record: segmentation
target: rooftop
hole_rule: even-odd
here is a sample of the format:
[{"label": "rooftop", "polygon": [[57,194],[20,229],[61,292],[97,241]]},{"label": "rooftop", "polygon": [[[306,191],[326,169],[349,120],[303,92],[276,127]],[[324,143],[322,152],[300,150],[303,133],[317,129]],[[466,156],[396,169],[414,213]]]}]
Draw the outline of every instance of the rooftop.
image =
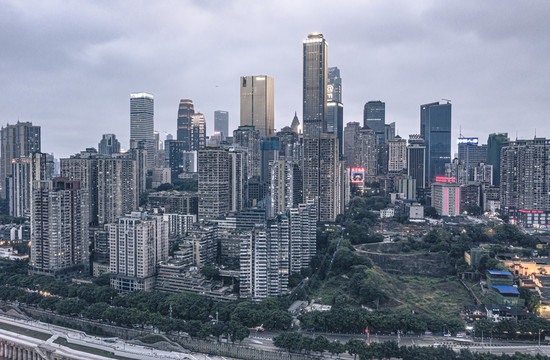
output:
[{"label": "rooftop", "polygon": [[505,295],[518,295],[520,294],[518,289],[517,288],[513,286],[497,285],[492,285],[491,287],[497,290],[500,294]]}]

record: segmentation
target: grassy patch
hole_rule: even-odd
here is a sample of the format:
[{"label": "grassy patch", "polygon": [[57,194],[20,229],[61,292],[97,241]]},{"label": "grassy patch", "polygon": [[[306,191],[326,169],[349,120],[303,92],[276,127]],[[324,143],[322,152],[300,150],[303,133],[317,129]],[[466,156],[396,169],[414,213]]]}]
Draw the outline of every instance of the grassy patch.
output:
[{"label": "grassy patch", "polygon": [[66,338],[58,337],[54,342],[54,343],[79,351],[97,355],[115,359],[126,360],[134,360],[136,359],[126,357],[118,356],[111,352],[104,350],[92,347],[71,343],[68,342]]},{"label": "grassy patch", "polygon": [[147,336],[137,339],[143,343],[150,344],[158,343],[157,342],[165,341],[167,340],[163,337],[159,335],[147,335]]},{"label": "grassy patch", "polygon": [[30,337],[36,338],[41,340],[45,340],[49,339],[52,335],[47,333],[37,331],[5,323],[1,322],[0,323],[0,329],[1,329],[19,334]]}]

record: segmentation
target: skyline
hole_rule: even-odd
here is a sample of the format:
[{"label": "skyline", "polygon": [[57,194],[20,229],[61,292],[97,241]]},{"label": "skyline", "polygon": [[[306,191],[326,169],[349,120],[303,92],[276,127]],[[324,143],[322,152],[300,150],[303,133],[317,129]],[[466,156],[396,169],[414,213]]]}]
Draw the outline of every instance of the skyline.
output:
[{"label": "skyline", "polygon": [[347,2],[338,8],[329,2],[304,3],[239,1],[227,3],[164,2],[160,4],[125,2],[114,4],[65,4],[59,1],[31,5],[9,0],[0,5],[0,18],[5,36],[0,37],[0,44],[5,50],[0,57],[0,76],[3,96],[0,102],[2,126],[25,120],[42,127],[42,150],[64,158],[91,146],[96,147],[103,133],[115,133],[123,149],[129,149],[130,117],[129,97],[132,92],[148,92],[155,95],[155,127],[163,140],[168,132],[176,137],[177,110],[180,99],[192,99],[197,110],[206,115],[208,136],[214,132],[214,110],[229,110],[229,132],[237,128],[239,121],[239,76],[264,74],[275,78],[275,129],[289,126],[296,110],[302,123],[302,43],[309,33],[321,32],[328,42],[328,67],[337,66],[341,72],[345,123],[362,120],[363,105],[371,99],[386,102],[386,123],[396,122],[396,133],[403,137],[420,133],[420,105],[447,98],[453,101],[452,131],[453,155],[460,130],[464,136],[478,137],[485,144],[489,133],[508,132],[511,139],[537,136],[550,136],[546,122],[550,101],[548,86],[550,40],[545,35],[550,29],[544,18],[550,11],[550,3],[532,3],[528,8],[509,3],[446,2],[411,4],[400,2]]}]

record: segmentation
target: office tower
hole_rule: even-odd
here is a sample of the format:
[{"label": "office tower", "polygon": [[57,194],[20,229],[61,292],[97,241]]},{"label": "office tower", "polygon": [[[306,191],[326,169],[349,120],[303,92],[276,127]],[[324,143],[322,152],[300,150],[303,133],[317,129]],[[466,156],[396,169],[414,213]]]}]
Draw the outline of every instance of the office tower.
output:
[{"label": "office tower", "polygon": [[177,126],[177,140],[183,142],[183,150],[188,151],[192,150],[192,117],[194,114],[194,106],[192,100],[186,99],[181,99],[179,105],[178,111]]},{"label": "office tower", "polygon": [[101,140],[98,145],[98,153],[102,155],[109,155],[117,153],[120,153],[120,144],[118,140],[117,139],[115,134],[104,134]]},{"label": "office tower", "polygon": [[41,151],[41,133],[40,126],[33,126],[31,122],[19,122],[18,120],[17,124],[11,125],[7,124],[6,127],[2,127],[0,131],[1,148],[0,175],[0,186],[1,190],[0,195],[3,199],[7,198],[6,180],[12,173],[12,159],[27,157],[32,153]]},{"label": "office tower", "polygon": [[340,76],[340,71],[338,67],[328,67],[327,90],[327,102],[333,101],[342,104],[342,80]]},{"label": "office tower", "polygon": [[254,126],[239,126],[237,130],[234,130],[233,135],[233,142],[238,145],[242,147],[247,148],[248,152],[248,178],[256,177],[260,177],[261,173],[261,162],[260,139],[260,132],[256,130]]},{"label": "office tower", "polygon": [[316,253],[316,236],[317,210],[314,201],[308,201],[289,210],[290,226],[290,273],[297,273],[303,268],[308,267],[312,258]]},{"label": "office tower", "polygon": [[248,201],[248,195],[247,182],[248,178],[247,173],[247,151],[245,148],[237,147],[233,147],[229,149],[229,190],[230,212],[237,212],[247,207]]},{"label": "office tower", "polygon": [[301,128],[299,120],[297,116],[297,115],[296,111],[293,119],[291,123],[291,130],[297,134],[301,134]]},{"label": "office tower", "polygon": [[89,248],[87,191],[80,188],[79,181],[69,181],[63,178],[56,178],[52,181],[36,181],[33,186],[31,224],[31,252],[30,273],[54,276],[62,276],[63,270],[68,271],[76,266],[81,266],[80,270],[87,270],[89,262]]},{"label": "office tower", "polygon": [[213,219],[221,216],[229,212],[230,208],[230,200],[229,196],[230,184],[230,178],[229,153],[227,149],[223,149],[219,147],[207,147],[198,151],[198,182],[199,204],[199,220]]},{"label": "office tower", "polygon": [[415,179],[410,176],[405,176],[404,178],[400,178],[398,181],[398,193],[404,194],[403,195],[405,199],[413,200],[416,200],[416,187],[417,189],[416,179]]},{"label": "office tower", "polygon": [[132,212],[124,216],[120,217],[116,222],[109,224],[110,262],[111,286],[121,292],[130,292],[139,290],[150,291],[154,289],[158,263],[168,259],[168,223],[159,215],[150,215],[145,212]]},{"label": "office tower", "polygon": [[388,141],[389,156],[388,167],[388,171],[391,173],[400,173],[407,170],[407,140],[403,139],[398,135],[393,139]]},{"label": "office tower", "polygon": [[242,76],[240,79],[240,126],[252,126],[259,131],[261,137],[271,137],[274,133],[274,82],[273,78],[265,75],[259,76]]},{"label": "office tower", "polygon": [[375,132],[367,126],[365,126],[359,130],[358,137],[358,141],[356,149],[357,153],[357,162],[359,167],[365,169],[365,181],[369,183],[375,181],[375,179],[378,174],[378,149],[377,144],[379,138]]},{"label": "office tower", "polygon": [[407,175],[416,180],[417,189],[419,188],[423,189],[426,185],[426,175],[425,166],[426,158],[425,154],[426,150],[422,136],[417,134],[410,134],[409,137],[409,144],[407,148]]},{"label": "office tower", "polygon": [[378,137],[378,144],[384,144],[386,136],[385,135],[385,103],[381,101],[377,100],[378,101],[369,101],[364,105],[363,118],[363,125],[367,126],[373,130]]},{"label": "office tower", "polygon": [[437,182],[437,181],[431,184],[432,205],[440,216],[455,216],[460,215],[460,185],[455,182]]},{"label": "office tower", "polygon": [[[377,171],[377,175],[381,175],[383,176],[388,175],[388,167],[390,159],[389,156],[389,144],[385,143],[383,144],[379,144],[376,146],[377,158],[377,164],[378,168]],[[389,179],[392,177],[387,177],[385,178]]]},{"label": "office tower", "polygon": [[435,103],[421,105],[421,121],[420,126],[421,134],[424,139],[426,148],[426,180],[430,182],[434,181],[436,176],[442,176],[445,172],[445,164],[451,162],[451,112],[452,108],[450,103],[443,104]]},{"label": "office tower", "polygon": [[550,224],[550,198],[547,193],[550,186],[550,140],[543,138],[536,138],[532,140],[518,140],[505,143],[501,153],[500,199],[502,208],[508,213],[511,222],[516,222],[528,227],[546,226]]},{"label": "office tower", "polygon": [[359,167],[358,158],[359,154],[357,150],[357,147],[359,139],[359,132],[361,128],[360,124],[357,122],[348,122],[344,130],[344,152],[345,166],[348,168],[355,167]]},{"label": "office tower", "polygon": [[385,124],[385,141],[386,143],[391,140],[395,138],[396,134],[395,135],[396,131],[395,122],[393,122],[389,124]]},{"label": "office tower", "polygon": [[319,221],[334,221],[336,217],[340,212],[340,207],[338,203],[339,195],[339,168],[338,139],[333,135],[323,134],[319,137],[308,137],[304,138],[303,177],[303,195],[304,201],[312,200],[315,201]]},{"label": "office tower", "polygon": [[458,159],[465,164],[468,172],[469,180],[473,180],[473,169],[481,162],[486,162],[487,158],[487,145],[480,145],[477,137],[466,138],[462,136],[458,138]]},{"label": "office tower", "polygon": [[505,143],[509,141],[507,133],[494,133],[489,135],[487,145],[487,164],[492,165],[493,167],[493,182],[495,186],[500,186],[500,177],[501,155],[501,150]]},{"label": "office tower", "polygon": [[105,224],[115,222],[117,218],[121,217],[136,210],[139,204],[136,161],[129,158],[117,157],[119,158],[100,158],[97,160],[98,208],[98,224]]},{"label": "office tower", "polygon": [[144,93],[134,93],[130,95],[130,143],[132,140],[139,141],[143,141],[147,155],[147,169],[152,169],[154,166],[155,155],[154,136],[154,98],[152,94]]},{"label": "office tower", "polygon": [[337,136],[339,143],[339,153],[342,154],[343,148],[343,106],[341,103],[333,101],[327,101],[327,133]]},{"label": "office tower", "polygon": [[279,138],[275,136],[267,138],[263,138],[260,140],[261,160],[261,167],[260,180],[266,184],[267,188],[269,188],[269,184],[271,180],[270,164],[279,158],[279,151],[280,147]]},{"label": "office tower", "polygon": [[322,34],[315,33],[308,35],[308,38],[303,41],[303,131],[304,137],[317,137],[327,132],[327,97],[328,71],[327,67],[328,51],[328,45]]},{"label": "office tower", "polygon": [[229,136],[229,115],[228,111],[216,110],[214,113],[214,131],[222,134],[222,141],[225,137]]},{"label": "office tower", "polygon": [[195,113],[192,117],[192,124],[191,135],[192,133],[191,140],[192,138],[191,150],[197,151],[202,148],[206,147],[206,122],[204,114],[200,113]]},{"label": "office tower", "polygon": [[276,135],[279,139],[279,158],[282,159],[301,161],[302,157],[301,147],[299,135],[290,128],[291,127],[286,126],[276,133]]}]

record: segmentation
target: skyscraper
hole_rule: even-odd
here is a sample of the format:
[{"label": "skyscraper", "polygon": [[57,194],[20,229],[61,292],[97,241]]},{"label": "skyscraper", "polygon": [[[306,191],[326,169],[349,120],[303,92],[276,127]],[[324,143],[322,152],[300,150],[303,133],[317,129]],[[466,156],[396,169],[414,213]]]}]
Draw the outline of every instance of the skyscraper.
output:
[{"label": "skyscraper", "polygon": [[358,147],[359,132],[361,128],[360,124],[357,122],[348,122],[344,130],[344,155],[345,163],[347,168],[355,167],[359,167],[358,158]]},{"label": "skyscraper", "polygon": [[228,213],[230,209],[230,200],[229,196],[230,190],[230,177],[229,154],[228,150],[217,147],[207,147],[199,150],[198,155],[198,183],[199,205],[199,220],[209,219],[213,219]]},{"label": "skyscraper", "polygon": [[248,178],[257,177],[259,178],[261,174],[261,161],[260,138],[260,133],[256,130],[254,126],[239,126],[238,129],[233,131],[233,142],[248,150]]},{"label": "skyscraper", "polygon": [[116,153],[120,153],[120,143],[117,139],[115,134],[103,134],[102,138],[98,145],[98,153],[104,155],[110,155]]},{"label": "skyscraper", "polygon": [[381,101],[377,100],[378,101],[370,101],[365,104],[364,108],[363,117],[364,121],[363,125],[366,125],[374,131],[378,137],[378,144],[384,144],[386,136],[385,135],[385,103]]},{"label": "skyscraper", "polygon": [[378,140],[379,138],[375,132],[367,126],[364,126],[358,133],[358,140],[356,152],[358,166],[365,169],[365,182],[374,182],[376,177],[378,174]]},{"label": "skyscraper", "polygon": [[500,179],[501,157],[501,150],[505,143],[509,141],[507,133],[494,133],[489,135],[488,139],[487,148],[487,164],[492,165],[493,167],[493,184],[496,186],[500,186]]},{"label": "skyscraper", "polygon": [[7,190],[5,185],[7,177],[12,174],[12,159],[23,157],[28,157],[32,152],[41,152],[41,132],[40,126],[34,126],[29,122],[18,122],[14,125],[7,125],[0,130],[1,145],[0,180],[0,187],[2,190],[0,194],[3,199],[6,199],[7,194]]},{"label": "skyscraper", "polygon": [[178,111],[177,126],[177,140],[183,142],[183,151],[190,151],[192,147],[191,143],[192,131],[192,117],[194,114],[194,106],[192,100],[186,99],[181,99],[179,105]]},{"label": "skyscraper", "polygon": [[426,149],[422,135],[412,134],[409,137],[409,144],[407,148],[407,173],[411,178],[416,180],[416,188],[424,188],[426,185],[426,173],[425,169],[426,157],[425,155]]},{"label": "skyscraper", "polygon": [[30,273],[56,276],[60,270],[67,270],[77,265],[82,265],[83,269],[87,268],[89,260],[88,247],[88,217],[87,190],[81,190],[79,181],[69,181],[63,178],[57,178],[53,181],[36,181],[33,190],[32,201],[33,201],[31,217],[31,254]]},{"label": "skyscraper", "polygon": [[202,148],[206,147],[206,122],[204,114],[198,112],[192,115],[191,142],[191,150],[197,151]]},{"label": "skyscraper", "polygon": [[342,103],[342,80],[340,76],[340,71],[338,67],[328,67],[328,77],[327,81],[328,85],[327,90],[327,101],[333,101],[338,103]]},{"label": "skyscraper", "polygon": [[305,137],[317,137],[327,132],[327,97],[328,71],[327,67],[328,45],[322,34],[316,33],[308,34],[308,38],[303,41],[303,132]]},{"label": "skyscraper", "polygon": [[228,136],[229,136],[229,113],[228,111],[216,110],[214,113],[214,131],[222,134],[224,138]]},{"label": "skyscraper", "polygon": [[407,170],[407,140],[403,139],[398,135],[396,137],[388,142],[389,153],[388,170],[391,173],[399,173]]},{"label": "skyscraper", "polygon": [[143,92],[141,93],[132,93],[130,96],[130,141],[143,141],[147,152],[147,169],[153,169],[155,157],[154,132],[154,95]]},{"label": "skyscraper", "polygon": [[451,112],[452,108],[450,103],[442,104],[436,102],[428,104],[421,105],[421,121],[420,126],[421,134],[424,139],[426,148],[426,180],[430,182],[434,181],[436,176],[444,175],[445,171],[445,164],[451,162]]},{"label": "skyscraper", "polygon": [[269,137],[274,135],[274,82],[273,78],[265,75],[257,76],[241,76],[240,81],[240,126],[251,125],[260,132],[260,137]]},{"label": "skyscraper", "polygon": [[327,133],[330,134],[336,135],[339,141],[339,151],[341,155],[343,151],[343,104],[335,101],[327,101]]}]

